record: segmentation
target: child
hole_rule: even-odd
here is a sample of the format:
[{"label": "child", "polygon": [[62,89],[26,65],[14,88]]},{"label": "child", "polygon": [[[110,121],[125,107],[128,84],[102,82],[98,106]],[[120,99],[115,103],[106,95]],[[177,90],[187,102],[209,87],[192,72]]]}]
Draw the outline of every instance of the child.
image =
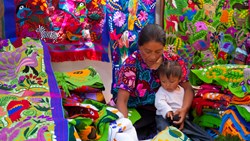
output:
[{"label": "child", "polygon": [[[178,115],[175,115],[175,111],[180,108],[182,107],[184,95],[184,91],[183,88],[178,84],[181,80],[182,76],[182,70],[180,64],[176,61],[166,61],[161,64],[161,65],[158,70],[161,86],[157,92],[156,95],[155,99],[156,115],[156,123],[158,132],[162,131],[163,130],[168,126],[172,125],[176,126],[173,121],[178,120]],[[182,131],[182,132],[188,136],[191,140],[198,141],[202,140],[207,141],[213,140],[205,131],[198,126],[194,124],[186,119],[185,119],[184,123],[184,127]]]}]

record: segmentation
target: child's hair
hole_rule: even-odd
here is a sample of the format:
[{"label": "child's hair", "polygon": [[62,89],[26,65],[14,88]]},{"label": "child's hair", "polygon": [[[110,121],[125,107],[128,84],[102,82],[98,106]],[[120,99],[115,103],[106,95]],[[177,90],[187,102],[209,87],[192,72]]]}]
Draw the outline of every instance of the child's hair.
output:
[{"label": "child's hair", "polygon": [[169,80],[170,76],[174,77],[178,77],[180,80],[182,76],[182,69],[179,63],[176,61],[166,60],[168,61],[164,61],[160,66],[158,69],[158,74],[161,75],[166,75],[166,76]]},{"label": "child's hair", "polygon": [[160,25],[154,24],[147,24],[140,32],[138,38],[138,45],[141,46],[146,43],[150,41],[155,41],[161,43],[164,47],[166,43],[166,34],[164,30]]}]

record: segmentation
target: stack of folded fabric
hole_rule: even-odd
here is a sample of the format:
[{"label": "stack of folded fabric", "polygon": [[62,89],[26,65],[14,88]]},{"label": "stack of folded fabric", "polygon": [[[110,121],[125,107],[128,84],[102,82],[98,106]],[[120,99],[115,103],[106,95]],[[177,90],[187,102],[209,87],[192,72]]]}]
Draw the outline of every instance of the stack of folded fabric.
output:
[{"label": "stack of folded fabric", "polygon": [[250,140],[250,106],[242,105],[236,105],[234,106],[230,106],[225,112],[222,118],[222,122],[220,128],[220,132],[224,134],[230,134],[236,136],[237,136],[242,140],[246,140],[246,141]]},{"label": "stack of folded fabric", "polygon": [[[249,66],[243,65],[215,65],[213,66],[209,66],[205,68],[197,70],[191,70],[190,78],[190,82],[195,86],[199,86],[199,89],[195,92],[195,97],[192,104],[194,120],[193,121],[202,127],[208,129],[209,133],[215,137],[219,134],[226,135],[228,134],[237,136],[241,139],[246,140],[250,140],[249,131],[249,127],[250,121],[248,117],[250,114],[249,110],[250,88],[250,78],[248,74]],[[240,112],[239,108],[240,109],[245,112]],[[249,125],[246,127],[241,125]]]},{"label": "stack of folded fabric", "polygon": [[62,93],[64,97],[69,99],[78,97],[83,100],[86,99],[90,99],[95,100],[99,102],[105,102],[105,100],[102,91],[105,90],[103,83],[100,76],[97,72],[93,67],[90,66],[86,68],[81,70],[78,70],[70,72],[55,72],[56,79],[58,84],[62,91]]}]

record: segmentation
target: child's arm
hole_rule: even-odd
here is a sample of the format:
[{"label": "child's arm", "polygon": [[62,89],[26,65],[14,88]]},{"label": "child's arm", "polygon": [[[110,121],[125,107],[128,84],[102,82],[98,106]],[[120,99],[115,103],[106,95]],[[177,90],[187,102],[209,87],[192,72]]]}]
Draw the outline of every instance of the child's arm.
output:
[{"label": "child's arm", "polygon": [[155,99],[155,105],[156,109],[160,112],[163,117],[164,118],[166,119],[167,118],[167,114],[169,111],[173,111],[173,110],[167,102],[167,100],[165,96],[166,95],[160,92],[162,91],[158,91],[156,94]]}]

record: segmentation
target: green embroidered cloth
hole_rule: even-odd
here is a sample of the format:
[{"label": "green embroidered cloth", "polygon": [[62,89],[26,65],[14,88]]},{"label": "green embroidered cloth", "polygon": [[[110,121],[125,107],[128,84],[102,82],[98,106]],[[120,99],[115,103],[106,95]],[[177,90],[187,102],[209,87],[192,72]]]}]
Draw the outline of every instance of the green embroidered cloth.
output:
[{"label": "green embroidered cloth", "polygon": [[248,76],[247,75],[244,79],[244,70],[245,68],[249,68],[249,66],[245,65],[212,65],[214,66],[209,66],[199,69],[195,69],[191,70],[189,78],[191,84],[197,86],[203,83],[215,84],[223,86],[224,88],[228,88],[232,93],[238,97],[243,97],[248,94],[250,93],[250,77]]}]

